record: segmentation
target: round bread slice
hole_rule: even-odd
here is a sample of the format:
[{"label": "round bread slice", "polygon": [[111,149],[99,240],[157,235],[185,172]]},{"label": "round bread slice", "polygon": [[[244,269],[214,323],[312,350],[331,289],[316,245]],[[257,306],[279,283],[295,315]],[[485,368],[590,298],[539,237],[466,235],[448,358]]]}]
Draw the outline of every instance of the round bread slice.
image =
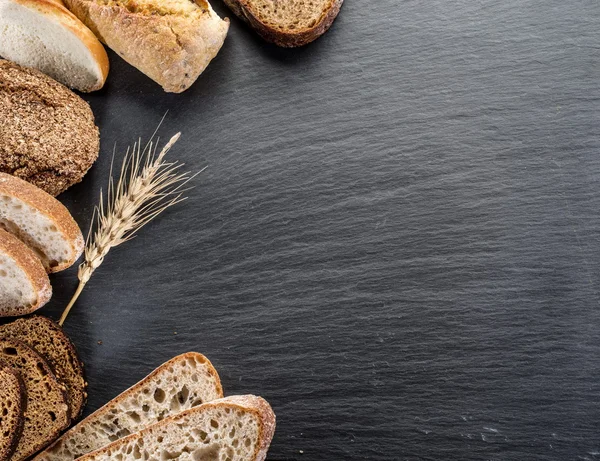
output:
[{"label": "round bread slice", "polygon": [[26,315],[38,309],[48,302],[51,298],[52,290],[48,276],[41,262],[30,248],[10,233],[0,229],[0,317]]},{"label": "round bread slice", "polygon": [[23,380],[27,394],[27,407],[22,435],[12,456],[11,461],[23,461],[47,445],[59,436],[61,431],[69,425],[68,408],[66,401],[65,387],[57,380],[48,364],[36,351],[19,341],[7,339],[0,339],[0,358],[14,369],[18,370]]},{"label": "round bread slice", "polygon": [[0,461],[10,461],[22,432],[24,420],[24,414],[26,403],[26,392],[22,381],[18,372],[4,362],[0,360]]},{"label": "round bread slice", "polygon": [[64,205],[43,190],[21,179],[4,173],[0,173],[0,226],[17,237],[31,248],[39,257],[47,272],[57,272],[68,268],[80,257],[84,247],[84,240],[80,229]]},{"label": "round bread slice", "polygon": [[23,68],[10,61],[0,60],[0,171],[11,174],[34,184],[55,196],[81,180],[97,158],[99,150],[99,132],[94,123],[94,117],[89,105],[78,96],[56,81],[36,70]]},{"label": "round bread slice", "polygon": [[87,397],[86,389],[87,384],[84,377],[83,365],[78,357],[75,347],[59,325],[46,317],[37,315],[18,319],[10,323],[0,326],[0,338],[16,339],[35,349],[46,360],[53,370],[58,380],[65,385],[67,392],[67,399],[72,420],[77,419],[83,410]]},{"label": "round bread slice", "polygon": [[69,87],[86,92],[98,90],[104,85],[109,69],[108,57],[102,45],[93,33],[66,8],[57,0],[0,0],[0,55],[21,65],[37,69]]}]

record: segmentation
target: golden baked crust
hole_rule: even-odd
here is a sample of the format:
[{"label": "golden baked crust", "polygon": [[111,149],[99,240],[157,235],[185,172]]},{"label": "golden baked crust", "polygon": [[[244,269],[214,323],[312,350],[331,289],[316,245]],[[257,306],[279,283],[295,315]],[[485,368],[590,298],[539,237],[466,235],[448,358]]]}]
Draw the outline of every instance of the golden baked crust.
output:
[{"label": "golden baked crust", "polygon": [[88,104],[65,87],[47,76],[35,70],[21,67],[9,61],[0,60],[0,151],[0,171],[14,175],[34,184],[55,196],[81,180],[98,156],[99,148],[99,132],[94,123],[94,116]]}]

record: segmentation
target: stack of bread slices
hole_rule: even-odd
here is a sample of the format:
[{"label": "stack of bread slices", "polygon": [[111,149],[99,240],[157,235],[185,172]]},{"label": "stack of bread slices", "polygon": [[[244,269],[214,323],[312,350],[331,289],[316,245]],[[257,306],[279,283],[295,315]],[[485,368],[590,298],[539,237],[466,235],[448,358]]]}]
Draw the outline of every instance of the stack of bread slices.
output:
[{"label": "stack of bread slices", "polygon": [[50,300],[52,289],[47,274],[67,269],[78,259],[84,249],[84,241],[80,229],[66,208],[56,199],[38,187],[18,178],[4,173],[0,173],[0,316],[15,316],[28,314],[38,309]]}]

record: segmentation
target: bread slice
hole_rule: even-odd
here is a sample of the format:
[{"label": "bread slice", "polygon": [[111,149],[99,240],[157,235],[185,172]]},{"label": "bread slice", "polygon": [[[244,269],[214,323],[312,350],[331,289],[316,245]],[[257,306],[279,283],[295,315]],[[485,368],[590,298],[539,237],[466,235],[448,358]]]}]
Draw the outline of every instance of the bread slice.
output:
[{"label": "bread slice", "polygon": [[206,0],[66,0],[66,5],[82,21],[105,43],[125,60],[162,86],[165,91],[179,93],[189,88],[217,54],[225,39],[229,26],[229,21],[220,19]]},{"label": "bread slice", "polygon": [[80,229],[65,206],[53,197],[41,189],[15,176],[0,172],[0,227],[16,236],[30,247],[38,256],[48,272],[58,272],[71,266],[82,254],[84,247],[84,240]]},{"label": "bread slice", "polygon": [[18,372],[4,362],[0,360],[0,461],[9,461],[11,458],[22,432],[26,402],[26,392],[22,381]]},{"label": "bread slice", "polygon": [[267,451],[275,430],[275,416],[269,404],[262,398],[250,395],[223,398],[180,413],[155,424],[137,433],[122,439],[94,452],[79,458],[80,461],[94,461],[115,460],[124,461],[147,460],[166,460],[175,459],[181,461],[263,461],[266,457]]},{"label": "bread slice", "polygon": [[84,378],[83,365],[79,359],[74,346],[61,327],[47,317],[39,316],[24,317],[7,324],[0,325],[0,338],[16,339],[35,349],[50,365],[59,381],[66,387],[70,419],[75,420],[80,416],[87,398],[86,388],[87,384]]},{"label": "bread slice", "polygon": [[305,45],[313,41],[322,35],[328,30],[339,13],[343,0],[292,0],[284,1],[262,0],[224,0],[230,9],[241,19],[247,23],[264,39],[282,47],[297,47]]},{"label": "bread slice", "polygon": [[104,85],[109,69],[108,57],[102,45],[89,29],[62,5],[59,0],[0,0],[0,55],[23,66],[35,68],[69,87],[86,92],[98,90]]},{"label": "bread slice", "polygon": [[58,382],[49,366],[43,358],[31,348],[19,341],[8,339],[0,339],[0,358],[14,369],[18,370],[24,382],[27,394],[27,405],[22,435],[12,456],[11,461],[21,461],[28,458],[52,441],[69,425],[68,408],[66,401],[66,395],[64,386]]},{"label": "bread slice", "polygon": [[72,428],[51,446],[34,459],[38,461],[45,460],[74,460],[87,453],[91,452],[132,433],[138,432],[146,427],[171,415],[223,396],[222,388],[216,371],[208,359],[201,354],[191,352],[176,357],[162,365],[141,381],[127,390]]},{"label": "bread slice", "polygon": [[49,279],[43,266],[33,251],[22,242],[11,234],[0,228],[0,317],[23,315],[30,313],[38,309],[48,302],[51,297],[52,291]]}]

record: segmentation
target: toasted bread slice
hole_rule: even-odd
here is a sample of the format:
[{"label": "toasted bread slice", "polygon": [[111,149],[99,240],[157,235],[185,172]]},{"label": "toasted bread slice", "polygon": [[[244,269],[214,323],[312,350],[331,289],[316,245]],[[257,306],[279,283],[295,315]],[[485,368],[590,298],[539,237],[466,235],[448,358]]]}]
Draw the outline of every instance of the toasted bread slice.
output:
[{"label": "toasted bread slice", "polygon": [[43,265],[31,249],[12,234],[0,229],[0,317],[23,315],[30,313],[38,309],[48,302],[52,293],[51,285]]},{"label": "toasted bread slice", "polygon": [[127,390],[72,428],[51,446],[37,456],[34,460],[59,461],[74,460],[87,453],[91,452],[132,433],[138,432],[154,423],[179,412],[223,396],[222,388],[216,371],[208,359],[199,353],[190,352],[176,357],[162,365],[144,379]]},{"label": "toasted bread slice", "polygon": [[247,461],[264,461],[275,430],[275,416],[269,404],[262,398],[250,395],[228,397],[210,402],[168,418],[149,427],[136,434],[128,436],[101,449],[79,458],[80,461],[105,461],[117,459],[121,461],[134,461],[139,459],[160,460],[176,459],[182,461],[210,460]]},{"label": "toasted bread slice", "polygon": [[224,0],[231,10],[241,19],[250,25],[264,39],[282,47],[297,47],[305,45],[313,41],[322,35],[328,30],[339,13],[343,0],[293,0],[285,1],[259,0]]},{"label": "toasted bread slice", "polygon": [[24,414],[26,403],[26,392],[22,381],[18,372],[5,362],[0,361],[0,461],[10,461],[22,432],[24,420]]},{"label": "toasted bread slice", "polygon": [[13,234],[30,247],[38,256],[48,272],[58,272],[71,266],[82,254],[84,246],[84,240],[80,229],[65,206],[56,199],[38,187],[12,175],[0,172],[0,227]]},{"label": "toasted bread slice", "polygon": [[109,63],[107,55],[102,45],[92,32],[57,0],[0,0],[0,55],[23,66],[35,68],[67,86],[85,92],[97,90],[103,87],[109,69]]},{"label": "toasted bread slice", "polygon": [[66,387],[70,418],[74,420],[80,416],[87,398],[86,388],[87,384],[84,379],[83,366],[77,355],[76,349],[60,326],[46,317],[40,316],[30,316],[32,317],[21,318],[4,325],[0,325],[0,338],[17,339],[31,347],[44,357],[54,371],[57,378]]},{"label": "toasted bread slice", "polygon": [[28,458],[54,440],[69,425],[68,408],[64,386],[57,380],[48,364],[36,351],[19,341],[7,339],[0,339],[0,358],[14,369],[18,370],[23,380],[27,394],[27,405],[23,430],[22,434],[10,461],[21,461]]}]

